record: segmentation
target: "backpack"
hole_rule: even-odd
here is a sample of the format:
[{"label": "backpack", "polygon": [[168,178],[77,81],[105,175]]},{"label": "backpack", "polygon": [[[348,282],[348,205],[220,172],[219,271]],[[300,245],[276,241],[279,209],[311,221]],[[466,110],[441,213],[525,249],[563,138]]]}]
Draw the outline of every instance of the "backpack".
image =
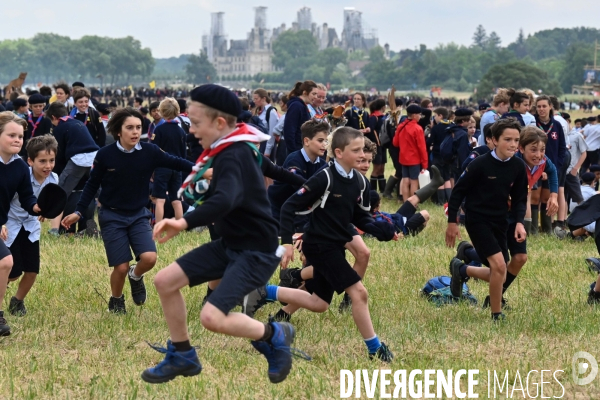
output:
[{"label": "backpack", "polygon": [[266,132],[268,135],[268,131],[270,130],[270,126],[269,119],[271,111],[274,110],[277,112],[277,111],[274,106],[269,106],[266,110],[265,117],[267,126],[267,130],[269,130]]},{"label": "backpack", "polygon": [[454,133],[447,133],[446,136],[440,145],[440,155],[443,162],[447,164],[451,164],[455,160],[457,156],[456,147],[454,144]]},{"label": "backpack", "polygon": [[190,124],[182,118],[180,117],[182,116],[177,116],[177,118],[180,122],[180,123],[181,128],[186,132],[184,133],[189,134]]},{"label": "backpack", "polygon": [[268,134],[268,129],[263,122],[258,116],[252,116],[249,121],[248,124],[258,129],[259,130],[263,133]]},{"label": "backpack", "polygon": [[[322,197],[315,202],[308,210],[304,211],[298,211],[294,213],[297,215],[307,215],[311,213],[318,207],[324,208],[327,199],[331,191],[330,187],[332,179],[331,178],[331,165],[319,171],[318,173],[322,172],[326,174],[327,180],[327,185],[324,193]],[[362,187],[360,193],[360,198],[359,205],[364,211],[370,212],[370,208],[364,207],[363,204],[363,195],[367,185],[366,178],[362,174],[355,170],[354,174],[357,174],[362,182]]]},{"label": "backpack", "polygon": [[381,127],[381,131],[379,133],[379,137],[380,145],[383,146],[387,145],[391,142],[391,138],[388,132],[388,129],[392,128],[388,126],[389,120],[393,117],[385,116]]},{"label": "backpack", "polygon": [[457,298],[452,295],[450,287],[451,278],[448,276],[437,276],[429,280],[419,292],[438,307],[442,305],[456,303],[462,300],[466,300],[473,305],[477,305],[477,299],[470,293],[468,286],[464,282],[462,289],[462,298]]}]

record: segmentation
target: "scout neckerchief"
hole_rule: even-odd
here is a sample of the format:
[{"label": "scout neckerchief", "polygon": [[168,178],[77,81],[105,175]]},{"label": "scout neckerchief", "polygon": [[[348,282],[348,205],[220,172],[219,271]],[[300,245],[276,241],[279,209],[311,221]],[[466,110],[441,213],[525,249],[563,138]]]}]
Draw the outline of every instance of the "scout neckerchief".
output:
[{"label": "scout neckerchief", "polygon": [[354,106],[353,105],[352,110],[357,114],[359,121],[359,129],[365,129],[365,125],[363,119],[364,109],[359,109],[358,107]]},{"label": "scout neckerchief", "polygon": [[[76,107],[72,109],[70,115],[71,117],[75,117],[79,111]],[[88,113],[89,109],[85,111],[85,114],[84,125],[88,126],[87,125],[87,123],[89,119]]]},{"label": "scout neckerchief", "polygon": [[199,157],[196,164],[185,180],[178,192],[178,197],[184,196],[187,198],[194,200],[195,204],[201,204],[207,191],[207,187],[200,183],[203,179],[202,177],[207,170],[211,168],[214,158],[222,151],[231,145],[238,142],[244,142],[250,146],[254,151],[255,156],[259,159],[259,164],[263,161],[259,156],[259,152],[255,145],[261,142],[269,140],[270,136],[263,133],[251,126],[243,123],[237,125],[235,130],[220,140],[214,148],[206,148]]},{"label": "scout neckerchief", "polygon": [[35,123],[33,121],[33,114],[30,112],[28,115],[28,122],[31,124],[32,128],[31,137],[34,137],[35,133],[35,132],[37,128],[44,116],[43,112],[41,115],[40,113],[40,115]]},{"label": "scout neckerchief", "polygon": [[551,117],[550,119],[551,123],[548,129],[546,130],[542,125],[542,124],[541,120],[536,121],[537,127],[543,130],[546,135],[548,136],[548,135],[552,130],[554,125],[554,121]]}]

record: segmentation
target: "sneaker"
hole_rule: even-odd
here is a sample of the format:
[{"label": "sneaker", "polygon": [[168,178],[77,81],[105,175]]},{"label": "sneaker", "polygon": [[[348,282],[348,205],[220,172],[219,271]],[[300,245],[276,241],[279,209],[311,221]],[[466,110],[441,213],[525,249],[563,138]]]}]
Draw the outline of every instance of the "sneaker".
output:
[{"label": "sneaker", "polygon": [[599,305],[600,303],[600,292],[596,292],[592,287],[589,292],[587,301],[589,305]]},{"label": "sneaker", "polygon": [[123,294],[120,298],[116,298],[112,296],[110,298],[108,306],[108,311],[117,314],[126,314],[125,299]]},{"label": "sneaker", "polygon": [[302,285],[302,281],[294,278],[291,273],[294,271],[299,271],[301,268],[288,268],[281,270],[279,275],[280,277],[280,281],[278,286],[296,289]]},{"label": "sneaker", "polygon": [[242,313],[243,313],[253,318],[256,311],[257,311],[266,304],[269,302],[266,299],[267,295],[266,286],[262,286],[254,290],[244,297],[242,305]]},{"label": "sneaker", "polygon": [[291,320],[291,315],[280,309],[274,316],[270,315],[269,314],[268,321],[269,322],[290,322]]},{"label": "sneaker", "polygon": [[291,346],[294,340],[295,334],[295,330],[291,324],[284,322],[272,322],[270,324],[274,331],[270,344],[263,341],[252,341],[251,343],[256,350],[266,357],[268,364],[268,374],[269,378],[272,383],[278,383],[284,381],[291,370],[292,364],[292,357]]},{"label": "sneaker", "polygon": [[136,265],[132,265],[129,270],[128,277],[131,288],[132,299],[136,305],[140,306],[144,304],[147,297],[146,290],[144,282],[144,276],[137,280],[132,278],[131,275],[134,270]]},{"label": "sneaker", "polygon": [[52,236],[58,237],[60,236],[58,228],[53,228],[48,230],[48,234]]},{"label": "sneaker", "polygon": [[588,270],[593,273],[594,272],[600,274],[600,259],[594,257],[590,257],[585,260],[588,266]]},{"label": "sneaker", "polygon": [[347,293],[344,293],[344,296],[339,306],[339,311],[340,313],[351,312],[352,310],[352,301],[350,297],[349,297]]},{"label": "sneaker", "polygon": [[491,317],[493,321],[494,322],[500,322],[505,320],[506,318],[505,314],[501,313],[498,315],[493,315],[493,313]]},{"label": "sneaker", "polygon": [[468,263],[472,261],[465,255],[465,251],[470,248],[473,248],[473,246],[470,242],[466,241],[461,241],[458,245],[457,247],[456,258],[468,264]]},{"label": "sneaker", "polygon": [[[503,311],[504,310],[508,311],[512,308],[508,305],[507,306],[507,301],[503,296],[502,299],[501,303]],[[488,294],[485,299],[482,308],[485,309],[490,307],[490,297]]]},{"label": "sneaker", "polygon": [[190,377],[200,374],[202,370],[202,366],[197,355],[195,347],[185,352],[180,352],[176,351],[174,346],[170,340],[168,340],[166,349],[156,345],[150,345],[154,350],[165,354],[165,359],[160,363],[154,367],[146,369],[140,376],[145,382],[152,383],[162,383],[170,381],[179,376]]},{"label": "sneaker", "polygon": [[460,269],[464,263],[457,258],[453,258],[450,263],[451,278],[451,282],[450,286],[452,295],[455,297],[460,298],[462,295],[462,288],[463,280],[460,273]]},{"label": "sneaker", "polygon": [[556,226],[553,230],[554,235],[559,239],[561,240],[566,238],[568,235],[569,231],[559,226]]},{"label": "sneaker", "polygon": [[8,310],[11,315],[18,316],[23,316],[25,315],[27,311],[23,300],[19,300],[15,297],[13,296],[10,300],[9,306]]},{"label": "sneaker", "polygon": [[7,323],[6,319],[4,317],[4,312],[2,311],[0,311],[0,336],[9,336],[11,332],[10,331],[10,327]]},{"label": "sneaker", "polygon": [[372,361],[372,359],[377,358],[384,362],[388,363],[392,361],[394,357],[392,352],[384,342],[381,342],[381,346],[379,348],[376,353],[371,353],[370,352],[369,357]]}]

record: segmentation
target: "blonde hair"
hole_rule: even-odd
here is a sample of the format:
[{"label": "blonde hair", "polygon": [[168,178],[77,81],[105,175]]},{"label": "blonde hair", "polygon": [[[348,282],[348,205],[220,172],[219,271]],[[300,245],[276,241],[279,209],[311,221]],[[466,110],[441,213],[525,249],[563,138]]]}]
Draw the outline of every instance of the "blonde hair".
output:
[{"label": "blonde hair", "polygon": [[23,119],[19,117],[11,111],[0,112],[0,136],[4,132],[5,128],[9,123],[13,122],[21,126],[25,132],[27,128],[27,122]]},{"label": "blonde hair", "polygon": [[168,120],[175,119],[180,113],[180,108],[178,102],[174,98],[170,97],[166,97],[165,99],[160,102],[158,110],[162,117]]},{"label": "blonde hair", "polygon": [[509,104],[511,94],[509,94],[509,90],[513,90],[513,94],[514,93],[514,89],[499,88],[496,95],[494,96],[493,101],[493,106],[496,107],[500,105],[502,103]]},{"label": "blonde hair", "polygon": [[327,93],[327,89],[325,85],[321,83],[318,83],[317,85],[317,89],[326,91]]}]

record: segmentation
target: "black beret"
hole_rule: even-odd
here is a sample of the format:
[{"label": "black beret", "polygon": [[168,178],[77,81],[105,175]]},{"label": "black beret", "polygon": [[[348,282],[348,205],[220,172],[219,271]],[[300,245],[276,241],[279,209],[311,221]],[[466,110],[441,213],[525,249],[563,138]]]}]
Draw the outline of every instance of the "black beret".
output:
[{"label": "black beret", "polygon": [[110,112],[109,105],[105,103],[98,103],[96,106],[97,111],[98,111],[104,114],[109,114]]},{"label": "black beret", "polygon": [[411,104],[406,108],[407,114],[421,114],[422,112],[422,111],[421,107],[415,104]]},{"label": "black beret", "polygon": [[593,182],[595,178],[595,174],[592,172],[586,172],[581,175],[581,179],[584,183],[589,184]]},{"label": "black beret", "polygon": [[139,110],[141,113],[145,115],[148,114],[149,111],[147,107],[141,107]]},{"label": "black beret", "polygon": [[63,212],[67,201],[67,196],[65,191],[59,186],[56,184],[48,183],[41,191],[38,197],[37,204],[41,211],[41,214],[44,218],[51,219],[55,218]]},{"label": "black beret", "polygon": [[27,106],[27,100],[21,98],[17,98],[12,102],[13,104],[14,109],[16,109],[20,107]]},{"label": "black beret", "polygon": [[561,115],[565,120],[567,120],[571,118],[571,115],[569,113],[565,112],[561,112],[560,116]]},{"label": "black beret", "polygon": [[464,117],[471,116],[473,115],[473,111],[467,108],[460,108],[455,111],[455,116],[458,117]]},{"label": "black beret", "polygon": [[73,83],[72,86],[73,87],[85,87],[85,85],[81,82],[77,81]]},{"label": "black beret", "polygon": [[109,104],[110,107],[117,108],[118,106],[116,102],[115,101],[111,101]]},{"label": "black beret", "polygon": [[589,122],[593,122],[597,120],[597,118],[595,117],[588,117],[587,120]]},{"label": "black beret", "polygon": [[597,164],[593,164],[592,166],[591,164],[589,168],[591,172],[600,172],[600,165]]},{"label": "black beret", "polygon": [[404,104],[402,99],[398,98],[395,98],[395,103],[397,107],[402,106]]},{"label": "black beret", "polygon": [[38,93],[36,94],[34,94],[29,97],[29,104],[45,104],[46,102],[46,98],[40,94]]},{"label": "black beret", "polygon": [[227,114],[237,117],[241,114],[242,110],[241,104],[237,96],[233,92],[226,88],[215,84],[207,84],[200,86],[193,89],[190,94],[191,100],[201,103],[207,106]]},{"label": "black beret", "polygon": [[479,111],[484,111],[488,109],[489,107],[490,109],[490,104],[488,103],[483,103],[479,105]]},{"label": "black beret", "polygon": [[181,112],[185,112],[183,111],[187,110],[187,101],[184,99],[178,99],[176,100],[179,106]]},{"label": "black beret", "polygon": [[379,203],[380,199],[380,197],[377,191],[375,190],[370,190],[370,194],[369,192],[370,198],[370,204],[372,208],[375,204]]}]

